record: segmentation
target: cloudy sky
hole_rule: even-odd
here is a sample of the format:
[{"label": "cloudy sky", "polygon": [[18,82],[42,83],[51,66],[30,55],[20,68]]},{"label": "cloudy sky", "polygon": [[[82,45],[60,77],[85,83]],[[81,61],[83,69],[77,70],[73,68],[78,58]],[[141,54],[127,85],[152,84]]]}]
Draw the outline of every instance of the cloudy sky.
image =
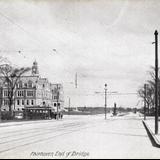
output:
[{"label": "cloudy sky", "polygon": [[[66,107],[68,104],[68,98],[71,97],[71,106],[104,106],[104,84],[108,83],[108,92],[129,93],[136,93],[138,88],[144,83],[147,78],[147,72],[154,63],[154,45],[150,44],[154,41],[154,33],[155,29],[160,30],[160,0],[69,0],[0,0],[0,55],[8,58],[14,64],[18,66],[31,66],[35,59],[38,63],[41,76],[46,77],[53,83],[60,82],[64,84],[65,100]],[[108,106],[113,106],[115,101],[118,106],[133,107],[137,104],[138,100],[137,95],[132,94],[130,95],[108,95]],[[78,87],[75,89],[75,75],[77,72]],[[95,94],[95,92],[102,92],[102,94]]]}]

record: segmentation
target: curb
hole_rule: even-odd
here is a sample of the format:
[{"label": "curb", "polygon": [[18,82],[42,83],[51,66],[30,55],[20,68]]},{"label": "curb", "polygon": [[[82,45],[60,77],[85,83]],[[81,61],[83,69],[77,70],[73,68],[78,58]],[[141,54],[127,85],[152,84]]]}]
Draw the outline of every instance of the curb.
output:
[{"label": "curb", "polygon": [[145,120],[142,121],[144,126],[151,141],[153,146],[156,146],[154,147],[160,148],[160,143],[156,136],[151,130],[148,125],[143,121]]}]

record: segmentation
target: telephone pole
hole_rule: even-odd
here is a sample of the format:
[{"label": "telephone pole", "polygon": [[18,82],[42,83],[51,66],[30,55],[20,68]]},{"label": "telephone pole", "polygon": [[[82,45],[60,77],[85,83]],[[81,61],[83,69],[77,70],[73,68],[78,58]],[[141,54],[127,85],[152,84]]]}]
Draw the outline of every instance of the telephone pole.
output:
[{"label": "telephone pole", "polygon": [[107,84],[105,84],[105,121],[107,118]]},{"label": "telephone pole", "polygon": [[159,112],[158,105],[158,31],[156,30],[154,34],[155,36],[155,134],[158,134],[158,116]]}]

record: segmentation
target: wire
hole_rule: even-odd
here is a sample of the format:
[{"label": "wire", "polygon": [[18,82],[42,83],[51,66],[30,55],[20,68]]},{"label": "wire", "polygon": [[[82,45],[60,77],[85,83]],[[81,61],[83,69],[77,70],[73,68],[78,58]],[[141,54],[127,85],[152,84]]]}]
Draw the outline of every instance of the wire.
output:
[{"label": "wire", "polygon": [[[77,93],[79,94],[72,93],[74,94],[70,93],[70,95],[84,96],[104,96],[105,94],[104,93],[98,94],[91,94],[93,93],[89,94],[81,94]],[[106,94],[108,95],[111,96],[109,95],[114,96],[118,96],[116,95],[120,96],[133,95],[137,95],[137,93],[117,93],[113,94],[111,93]],[[68,94],[69,94],[69,93],[68,92]]]},{"label": "wire", "polygon": [[[42,47],[42,43],[43,45],[44,47],[44,43],[42,42],[38,39],[32,36],[32,34],[25,29],[23,27],[16,23],[10,18],[4,14],[5,13],[0,12],[0,15],[10,22],[10,23],[14,25],[26,34],[35,42],[37,43],[39,47]],[[57,50],[55,48],[51,50],[51,51],[55,53],[56,52],[57,54]],[[50,48],[49,45],[48,47]]]},{"label": "wire", "polygon": [[[31,34],[18,24],[14,22],[14,21],[4,14],[5,13],[0,12],[0,15],[6,19],[11,23],[16,26],[30,37],[32,40],[37,41],[40,43],[42,43],[40,41],[36,39],[32,36],[31,35]],[[40,46],[42,45],[40,44],[39,44]]]}]

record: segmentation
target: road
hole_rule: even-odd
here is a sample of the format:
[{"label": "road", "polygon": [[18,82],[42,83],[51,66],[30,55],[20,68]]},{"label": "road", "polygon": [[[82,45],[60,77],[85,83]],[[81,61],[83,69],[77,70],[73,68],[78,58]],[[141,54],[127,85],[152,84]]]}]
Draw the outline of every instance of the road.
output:
[{"label": "road", "polygon": [[119,117],[110,117],[106,120],[104,120],[104,116],[99,115],[95,116],[65,116],[63,120],[50,120],[27,122],[7,123],[0,126],[0,158],[23,158],[28,158],[26,159],[34,158],[38,159],[39,158],[82,158],[160,158],[160,149],[153,147],[149,139],[142,123],[142,117],[139,117],[138,114],[130,114],[125,116]]}]

